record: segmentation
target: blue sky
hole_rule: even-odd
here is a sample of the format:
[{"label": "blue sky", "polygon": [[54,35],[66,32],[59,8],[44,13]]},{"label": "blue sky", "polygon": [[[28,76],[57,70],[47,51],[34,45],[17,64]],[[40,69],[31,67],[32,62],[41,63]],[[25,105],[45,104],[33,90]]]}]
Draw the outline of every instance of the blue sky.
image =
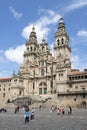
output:
[{"label": "blue sky", "polygon": [[29,38],[29,34],[31,31],[33,24],[35,27],[35,31],[36,29],[37,36],[39,43],[40,43],[44,35],[51,49],[55,41],[54,35],[57,30],[59,18],[62,14],[66,27],[66,29],[69,35],[70,39],[70,44],[72,51],[72,57],[71,55],[72,63],[72,68],[80,69],[81,71],[86,68],[87,68],[87,21],[87,0],[64,0],[66,1],[60,0],[54,0],[56,1],[50,0],[46,1],[46,0],[18,0],[2,0],[0,3],[0,77],[11,77],[13,73],[14,69],[17,74],[19,68],[23,61],[23,54],[25,47],[26,40]]}]

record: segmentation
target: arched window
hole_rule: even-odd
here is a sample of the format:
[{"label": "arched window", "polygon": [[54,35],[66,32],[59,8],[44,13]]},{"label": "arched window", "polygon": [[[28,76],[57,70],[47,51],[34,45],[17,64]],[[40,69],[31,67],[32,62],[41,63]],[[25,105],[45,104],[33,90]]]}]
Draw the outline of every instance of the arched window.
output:
[{"label": "arched window", "polygon": [[44,69],[41,69],[41,76],[44,76]]},{"label": "arched window", "polygon": [[63,45],[64,43],[64,39],[62,37],[61,42]]},{"label": "arched window", "polygon": [[47,88],[44,88],[44,94],[47,94]]},{"label": "arched window", "polygon": [[48,85],[44,82],[43,81],[44,86],[46,86]]},{"label": "arched window", "polygon": [[38,85],[41,86],[42,86],[42,82]]},{"label": "arched window", "polygon": [[58,45],[60,44],[59,38],[57,41]]},{"label": "arched window", "polygon": [[5,93],[3,93],[3,98],[5,98]]},{"label": "arched window", "polygon": [[22,91],[19,91],[19,95],[23,94],[22,93]]},{"label": "arched window", "polygon": [[51,81],[50,84],[51,89],[53,89],[53,81]]},{"label": "arched window", "polygon": [[42,93],[42,88],[39,88],[39,95],[43,94]]},{"label": "arched window", "polygon": [[47,86],[46,82],[42,82],[38,85],[41,86]]},{"label": "arched window", "polygon": [[41,66],[44,66],[44,61],[41,61]]},{"label": "arched window", "polygon": [[32,50],[32,45],[30,48],[31,52]]}]

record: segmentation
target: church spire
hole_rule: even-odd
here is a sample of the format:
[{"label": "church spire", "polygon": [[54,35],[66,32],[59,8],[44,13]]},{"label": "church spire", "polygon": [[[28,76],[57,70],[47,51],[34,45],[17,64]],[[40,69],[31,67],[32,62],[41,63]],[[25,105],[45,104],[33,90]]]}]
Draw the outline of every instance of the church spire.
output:
[{"label": "church spire", "polygon": [[43,36],[42,43],[41,44],[47,45],[44,33]]},{"label": "church spire", "polygon": [[68,40],[69,42],[69,37],[67,33],[64,21],[62,17],[59,19],[58,28],[58,29],[56,33],[55,34],[55,38],[58,38],[60,36],[65,36]]},{"label": "church spire", "polygon": [[32,30],[29,37],[29,42],[32,42],[37,44],[37,38],[34,25],[33,24]]},{"label": "church spire", "polygon": [[59,20],[59,25],[58,28],[60,32],[61,29],[65,30],[65,24],[63,19],[62,16]]},{"label": "church spire", "polygon": [[35,32],[35,28],[33,23],[32,32]]},{"label": "church spire", "polygon": [[46,53],[44,54],[49,53],[50,53],[50,49],[48,47],[48,42],[47,44],[44,34],[43,36],[41,44],[40,42],[40,47],[41,53]]}]

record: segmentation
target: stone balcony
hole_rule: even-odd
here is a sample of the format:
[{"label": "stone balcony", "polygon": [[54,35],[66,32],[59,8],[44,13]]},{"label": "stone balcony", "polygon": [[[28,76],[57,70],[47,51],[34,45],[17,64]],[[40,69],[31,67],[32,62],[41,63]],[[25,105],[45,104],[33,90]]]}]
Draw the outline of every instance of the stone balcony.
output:
[{"label": "stone balcony", "polygon": [[80,91],[71,91],[65,92],[67,91],[59,92],[58,91],[58,96],[65,96],[63,95],[67,96],[71,95],[69,96],[74,95],[83,95],[83,94],[87,95],[87,90],[84,91],[86,92]]}]

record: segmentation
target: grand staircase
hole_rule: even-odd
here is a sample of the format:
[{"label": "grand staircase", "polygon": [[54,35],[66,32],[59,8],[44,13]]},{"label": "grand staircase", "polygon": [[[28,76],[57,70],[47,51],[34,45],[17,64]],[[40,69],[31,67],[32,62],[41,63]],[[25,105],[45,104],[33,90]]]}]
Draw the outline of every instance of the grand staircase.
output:
[{"label": "grand staircase", "polygon": [[23,105],[28,106],[32,105],[30,106],[36,106],[36,107],[42,104],[45,104],[47,101],[52,99],[52,98],[48,96],[46,97],[42,97],[37,95],[37,96],[30,95],[28,96],[22,96],[13,98],[9,103],[9,104],[12,103],[15,105],[23,106]]}]

